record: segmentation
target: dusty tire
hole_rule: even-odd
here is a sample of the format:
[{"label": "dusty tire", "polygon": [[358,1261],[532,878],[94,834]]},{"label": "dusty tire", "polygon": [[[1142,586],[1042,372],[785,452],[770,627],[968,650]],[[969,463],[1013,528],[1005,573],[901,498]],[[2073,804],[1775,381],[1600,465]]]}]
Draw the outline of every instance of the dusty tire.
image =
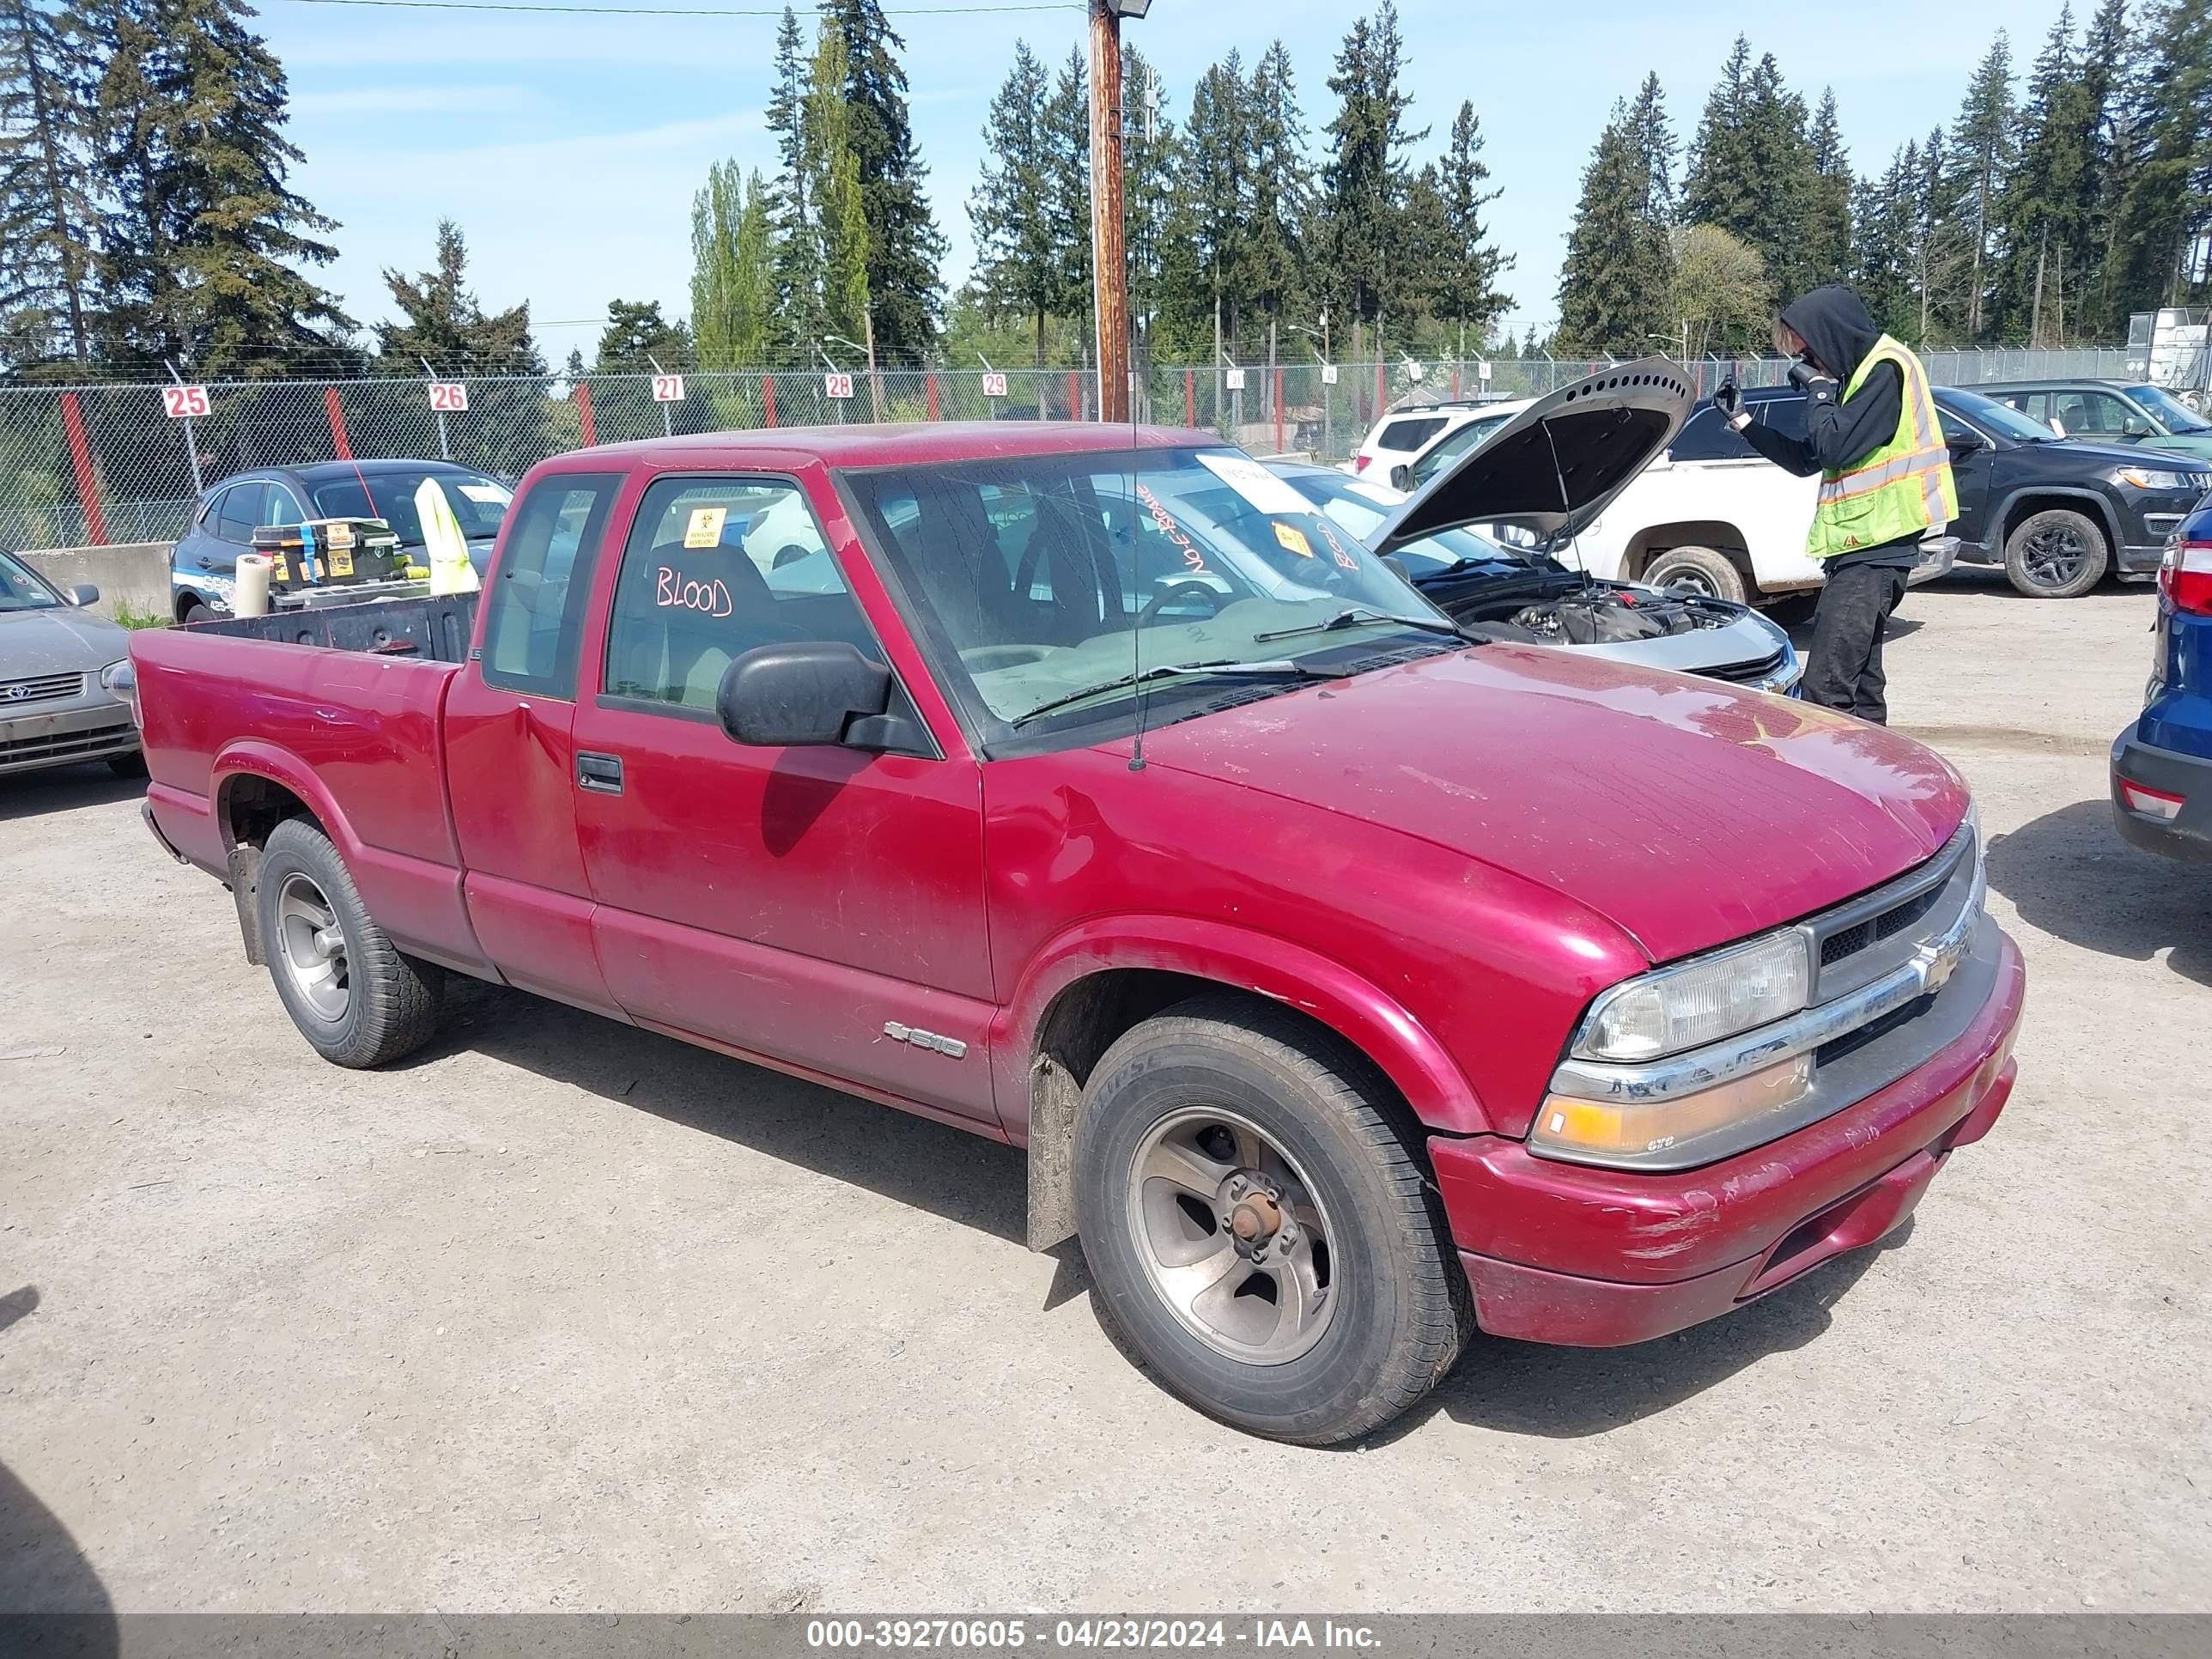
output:
[{"label": "dusty tire", "polygon": [[140,779],[147,776],[147,768],[143,751],[133,750],[126,754],[113,755],[106,758],[106,764],[116,777],[125,779]]},{"label": "dusty tire", "polygon": [[2069,599],[2088,592],[2104,577],[2111,559],[2105,530],[2089,515],[2069,509],[2048,509],[2031,514],[2016,526],[2006,541],[2005,570],[2014,589],[2030,598]]},{"label": "dusty tire", "polygon": [[1748,603],[1747,585],[1741,571],[1724,554],[1703,547],[1686,546],[1667,550],[1649,564],[1641,580],[1646,586],[1663,590],[1678,586],[1689,591],[1738,604]]},{"label": "dusty tire", "polygon": [[[1184,1002],[1125,1034],[1100,1060],[1085,1089],[1073,1152],[1079,1231],[1102,1309],[1170,1390],[1209,1415],[1255,1435],[1316,1446],[1355,1438],[1398,1417],[1449,1371],[1472,1324],[1463,1278],[1440,1206],[1417,1156],[1419,1132],[1384,1079],[1358,1054],[1287,1013],[1234,998],[1207,996]],[[1276,1218],[1256,1261],[1237,1234],[1256,1203]],[[1166,1180],[1148,1172],[1170,1164],[1181,1173]],[[1210,1210],[1200,1190],[1217,1176]]]},{"label": "dusty tire", "polygon": [[303,1036],[327,1060],[348,1068],[368,1068],[396,1060],[420,1048],[435,1031],[444,984],[443,969],[403,955],[367,913],[345,866],[330,840],[312,822],[295,817],[279,823],[267,838],[254,893],[258,930],[278,995]]}]

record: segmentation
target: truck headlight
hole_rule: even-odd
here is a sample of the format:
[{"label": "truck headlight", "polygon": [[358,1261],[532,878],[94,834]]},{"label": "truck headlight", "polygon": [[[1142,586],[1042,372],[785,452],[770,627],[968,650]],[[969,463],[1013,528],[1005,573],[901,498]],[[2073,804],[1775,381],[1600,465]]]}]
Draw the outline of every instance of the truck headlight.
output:
[{"label": "truck headlight", "polygon": [[1704,1046],[1795,1013],[1806,1006],[1812,973],[1806,937],[1793,928],[1630,980],[1601,994],[1587,1015],[1572,1051],[1577,1058],[1606,1062],[1642,1062]]}]

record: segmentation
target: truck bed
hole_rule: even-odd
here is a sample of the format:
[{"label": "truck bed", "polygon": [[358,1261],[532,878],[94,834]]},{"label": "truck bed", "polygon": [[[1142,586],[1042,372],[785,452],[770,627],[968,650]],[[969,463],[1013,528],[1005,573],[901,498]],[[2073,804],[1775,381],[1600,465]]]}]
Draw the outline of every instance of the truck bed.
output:
[{"label": "truck bed", "polygon": [[481,594],[471,593],[384,599],[349,605],[323,605],[290,609],[260,617],[228,618],[194,624],[190,632],[382,655],[411,656],[419,660],[458,665],[465,659]]}]

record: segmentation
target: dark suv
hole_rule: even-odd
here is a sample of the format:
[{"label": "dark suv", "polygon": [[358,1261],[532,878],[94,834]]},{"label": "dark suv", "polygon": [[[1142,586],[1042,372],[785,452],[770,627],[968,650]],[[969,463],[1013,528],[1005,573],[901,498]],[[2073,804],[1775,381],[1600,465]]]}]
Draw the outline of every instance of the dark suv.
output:
[{"label": "dark suv", "polygon": [[[1950,452],[1960,513],[1948,532],[1958,540],[1957,563],[2002,566],[2015,588],[2032,598],[2070,598],[2087,592],[2111,570],[2124,577],[2149,578],[2156,573],[2166,539],[2212,485],[2212,465],[2186,455],[2061,441],[2047,428],[2004,404],[1960,387],[1937,387],[1933,394]],[[1746,391],[1744,399],[1761,420],[1802,436],[1804,398],[1792,387]]]},{"label": "dark suv", "polygon": [[253,532],[263,526],[294,526],[310,520],[377,519],[387,523],[398,535],[401,556],[423,546],[416,496],[425,480],[436,479],[468,544],[471,562],[481,574],[512,495],[507,485],[470,469],[444,462],[414,460],[343,460],[287,469],[263,469],[234,476],[210,489],[195,509],[190,527],[172,551],[173,614],[179,622],[193,623],[229,614],[238,557],[252,550]]}]

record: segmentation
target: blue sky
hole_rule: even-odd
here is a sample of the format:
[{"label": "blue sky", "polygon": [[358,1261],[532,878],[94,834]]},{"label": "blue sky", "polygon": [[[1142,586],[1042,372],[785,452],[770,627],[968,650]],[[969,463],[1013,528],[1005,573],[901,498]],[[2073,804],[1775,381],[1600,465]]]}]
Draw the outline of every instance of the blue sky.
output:
[{"label": "blue sky", "polygon": [[[341,258],[325,275],[364,322],[389,314],[380,268],[427,264],[437,220],[453,216],[469,237],[475,289],[488,307],[529,301],[549,357],[592,344],[610,298],[659,300],[674,314],[688,311],[689,204],[710,162],[726,156],[772,172],[774,149],[761,117],[772,69],[775,21],[454,14],[262,0],[261,26],[286,67],[293,92],[292,137],[307,155],[295,184],[341,225]],[[1417,120],[1435,127],[1424,154],[1438,149],[1461,99],[1474,101],[1500,198],[1491,210],[1498,242],[1518,259],[1504,281],[1520,321],[1547,322],[1580,173],[1612,103],[1656,69],[1686,137],[1737,32],[1777,56],[1787,82],[1812,100],[1832,84],[1854,163],[1863,171],[1955,111],[1970,71],[1999,26],[2011,31],[2016,70],[2031,62],[2059,6],[2052,0],[1860,0],[1807,7],[1598,0],[1400,0]],[[956,283],[972,261],[965,206],[981,160],[983,115],[1022,36],[1050,63],[1085,37],[1083,9],[1066,5],[1012,15],[893,16],[907,40],[915,128]],[[1161,70],[1173,113],[1184,114],[1194,76],[1234,46],[1250,58],[1278,34],[1289,45],[1316,137],[1332,109],[1325,82],[1343,32],[1361,8],[1348,0],[1158,0],[1132,35]]]}]

